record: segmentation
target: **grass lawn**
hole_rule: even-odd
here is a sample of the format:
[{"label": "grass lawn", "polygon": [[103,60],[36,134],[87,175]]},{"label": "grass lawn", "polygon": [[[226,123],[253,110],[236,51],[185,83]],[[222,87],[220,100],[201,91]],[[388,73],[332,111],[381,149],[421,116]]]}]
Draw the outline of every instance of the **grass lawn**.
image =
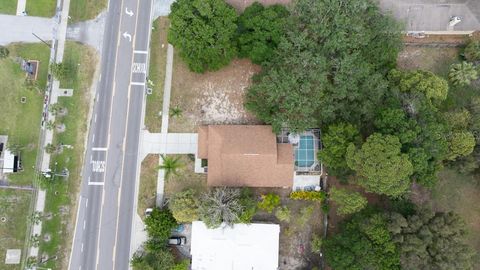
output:
[{"label": "grass lawn", "polygon": [[[0,134],[9,136],[9,145],[19,145],[21,150],[21,155],[24,171],[9,176],[9,180],[12,185],[31,185],[35,174],[33,167],[36,159],[38,140],[43,102],[43,90],[46,84],[47,71],[48,67],[49,49],[45,44],[16,44],[8,47],[10,51],[10,57],[0,60],[0,97]],[[35,59],[40,61],[40,65],[38,77],[37,86],[33,89],[28,89],[25,83],[26,74],[20,69],[20,65],[15,60],[16,57],[21,57],[25,59]],[[20,103],[21,97],[26,97],[26,103]]]},{"label": "grass lawn", "polygon": [[73,23],[80,21],[83,21],[93,19],[104,9],[107,7],[107,0],[71,0],[70,5],[69,16],[71,17],[70,22]]},{"label": "grass lawn", "polygon": [[57,121],[66,125],[66,131],[62,133],[56,133],[54,137],[54,144],[73,145],[72,149],[64,148],[63,152],[53,155],[51,164],[57,163],[57,171],[67,167],[69,171],[69,178],[58,178],[52,183],[47,183],[47,192],[46,213],[52,213],[53,217],[43,222],[43,235],[50,235],[50,241],[40,241],[40,254],[46,253],[50,256],[58,255],[59,261],[52,260],[42,266],[54,269],[66,269],[75,219],[76,198],[81,180],[80,176],[83,163],[84,151],[84,138],[87,128],[86,124],[89,106],[89,100],[90,88],[96,65],[98,60],[94,49],[72,42],[68,42],[65,49],[64,63],[68,66],[71,71],[69,79],[61,82],[61,88],[74,88],[74,97],[63,97],[59,99],[59,104],[63,107],[67,108],[68,112],[67,116],[60,117]]},{"label": "grass lawn", "polygon": [[153,81],[152,94],[147,96],[145,123],[146,128],[151,132],[160,132],[161,128],[161,114],[163,103],[163,97],[167,49],[167,33],[169,25],[169,21],[167,17],[160,17],[153,22],[154,31],[152,29],[150,48],[149,80]]},{"label": "grass lawn", "polygon": [[[431,202],[430,202],[435,209],[443,211],[453,211],[459,214],[465,221],[470,233],[467,239],[468,243],[480,254],[480,184],[479,186],[480,180],[473,177],[459,174],[452,170],[446,169],[439,174],[439,180],[431,194]],[[480,257],[477,256],[476,269],[480,269]]]},{"label": "grass lawn", "polygon": [[0,0],[0,14],[9,14],[14,15],[16,14],[17,4],[17,0]]},{"label": "grass lawn", "polygon": [[169,197],[171,195],[189,188],[192,188],[201,192],[207,190],[207,181],[206,183],[207,175],[205,174],[198,174],[194,172],[194,161],[191,156],[187,155],[170,155],[174,157],[180,156],[180,162],[185,165],[179,170],[178,175],[171,175],[170,179],[166,179],[165,184],[165,197]]},{"label": "grass lawn", "polygon": [[6,217],[6,222],[0,222],[0,269],[7,270],[19,270],[21,265],[4,265],[6,249],[22,249],[22,256],[24,252],[25,237],[29,218],[28,214],[32,194],[30,191],[6,189],[0,189],[0,217]]},{"label": "grass lawn", "polygon": [[151,154],[146,157],[143,161],[141,165],[140,184],[139,189],[139,193],[137,211],[140,217],[144,218],[145,209],[150,208],[155,206],[155,205],[158,171],[157,169],[159,160],[159,155],[155,155]]},{"label": "grass lawn", "polygon": [[56,7],[57,1],[55,0],[27,0],[26,6],[26,10],[29,16],[49,17],[53,17],[55,14]]}]

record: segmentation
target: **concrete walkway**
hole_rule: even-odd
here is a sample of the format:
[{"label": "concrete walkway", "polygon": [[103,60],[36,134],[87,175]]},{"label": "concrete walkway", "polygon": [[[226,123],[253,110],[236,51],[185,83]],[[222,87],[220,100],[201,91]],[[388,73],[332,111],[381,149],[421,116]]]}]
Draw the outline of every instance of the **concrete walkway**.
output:
[{"label": "concrete walkway", "polygon": [[153,20],[154,20],[161,16],[168,16],[168,15],[170,12],[170,8],[171,4],[176,0],[156,0],[154,1],[153,10]]},{"label": "concrete walkway", "polygon": [[168,43],[167,52],[167,56],[166,69],[164,85],[163,103],[162,112],[162,118],[161,133],[168,133],[169,119],[169,111],[171,91],[172,74],[173,64],[173,54],[174,50],[172,45]]},{"label": "concrete walkway", "polygon": [[47,41],[51,40],[54,34],[54,30],[55,20],[51,18],[44,18],[38,17],[22,16],[6,15],[0,14],[0,25],[4,26],[4,31],[2,35],[0,35],[0,45],[6,45],[10,43],[17,42],[40,42],[40,40],[32,34],[35,34],[42,39]]},{"label": "concrete walkway", "polygon": [[94,19],[69,25],[67,31],[67,39],[74,40],[93,47],[99,52],[101,51],[103,40],[104,29],[106,20],[106,16],[107,12],[103,11]]},{"label": "concrete walkway", "polygon": [[23,13],[26,9],[26,0],[17,0],[17,6],[16,15],[19,16],[23,16]]}]

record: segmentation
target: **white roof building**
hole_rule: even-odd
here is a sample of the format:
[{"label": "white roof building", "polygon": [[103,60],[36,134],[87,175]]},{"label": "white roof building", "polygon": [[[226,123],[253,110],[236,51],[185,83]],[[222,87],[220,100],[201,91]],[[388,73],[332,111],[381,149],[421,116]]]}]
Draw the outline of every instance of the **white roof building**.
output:
[{"label": "white roof building", "polygon": [[191,247],[192,261],[191,270],[277,270],[279,257],[279,238],[280,228],[278,224],[237,224],[232,227],[225,226],[215,229],[208,229],[204,223],[196,220],[192,225],[192,232]]}]

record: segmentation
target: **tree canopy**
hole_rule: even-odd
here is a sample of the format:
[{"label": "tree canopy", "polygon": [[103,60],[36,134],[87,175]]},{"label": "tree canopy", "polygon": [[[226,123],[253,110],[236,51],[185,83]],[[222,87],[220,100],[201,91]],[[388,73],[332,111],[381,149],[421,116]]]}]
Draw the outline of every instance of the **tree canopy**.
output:
[{"label": "tree canopy", "polygon": [[328,168],[330,173],[334,175],[342,175],[347,173],[349,169],[345,159],[347,148],[351,142],[358,146],[361,142],[361,137],[357,128],[351,124],[345,123],[340,123],[338,124],[330,125],[326,130],[322,137],[323,148],[318,153],[319,158]]},{"label": "tree canopy", "polygon": [[424,209],[413,215],[405,217],[397,213],[390,214],[388,227],[395,243],[399,249],[401,266],[405,270],[413,270],[422,269],[426,270],[473,269],[472,263],[473,251],[464,242],[466,234],[465,224],[458,215],[450,212],[439,212],[435,213],[429,210]]},{"label": "tree canopy", "polygon": [[170,22],[170,28],[168,34],[168,41],[179,50],[180,55],[192,71],[197,72],[202,72],[210,70],[217,70],[229,63],[236,54],[236,49],[234,43],[235,33],[237,29],[236,21],[237,15],[234,9],[222,0],[178,0],[171,5]]},{"label": "tree canopy", "polygon": [[167,243],[167,241],[171,234],[171,230],[178,226],[177,222],[168,209],[166,208],[158,209],[160,208],[154,208],[151,214],[145,220],[146,230],[149,237],[150,238],[147,244],[151,250],[158,250],[163,248]]},{"label": "tree canopy", "polygon": [[326,260],[329,266],[336,270],[362,270],[366,269],[379,270],[389,270],[400,269],[400,261],[398,251],[388,230],[387,221],[383,215],[378,213],[373,214],[371,213],[361,212],[361,214],[354,215],[350,220],[341,224],[341,229],[339,233],[327,239],[324,244]]},{"label": "tree canopy", "polygon": [[337,213],[341,215],[345,215],[352,214],[358,212],[367,206],[367,199],[358,192],[353,191],[349,191],[345,189],[331,187],[330,192],[330,199],[335,202],[338,206]]},{"label": "tree canopy", "polygon": [[217,228],[223,223],[232,226],[236,223],[240,223],[240,218],[244,212],[244,208],[240,201],[241,195],[241,189],[221,187],[219,188],[215,188],[206,193],[201,196],[199,211],[200,219],[210,228]]},{"label": "tree canopy", "polygon": [[376,4],[368,0],[348,0],[340,2],[333,0],[318,1],[312,0],[298,0],[286,22],[285,32],[271,61],[265,63],[263,72],[257,77],[254,83],[249,89],[246,99],[246,107],[264,121],[270,124],[278,131],[281,127],[286,126],[293,130],[303,130],[310,127],[341,121],[356,123],[365,123],[372,120],[375,110],[382,100],[387,88],[387,83],[384,76],[388,69],[394,67],[400,46],[400,28],[390,17],[382,15]]},{"label": "tree canopy", "polygon": [[452,84],[461,86],[470,85],[472,81],[476,80],[478,77],[478,73],[475,67],[472,63],[470,63],[463,61],[465,62],[454,64],[452,64],[449,72],[448,76]]},{"label": "tree canopy", "polygon": [[410,184],[410,176],[413,172],[413,166],[406,154],[401,153],[401,144],[397,136],[389,135],[384,135],[375,133],[368,137],[365,143],[358,150],[352,143],[347,149],[347,163],[350,168],[356,171],[357,175],[361,177],[358,183],[369,191],[394,197],[397,197],[406,192]]},{"label": "tree canopy", "polygon": [[244,12],[240,15],[238,20],[237,43],[240,57],[247,57],[251,59],[253,63],[260,64],[270,59],[273,55],[275,50],[283,35],[286,19],[289,13],[285,7],[281,5],[273,5],[266,7],[257,2],[255,2],[246,8]]}]

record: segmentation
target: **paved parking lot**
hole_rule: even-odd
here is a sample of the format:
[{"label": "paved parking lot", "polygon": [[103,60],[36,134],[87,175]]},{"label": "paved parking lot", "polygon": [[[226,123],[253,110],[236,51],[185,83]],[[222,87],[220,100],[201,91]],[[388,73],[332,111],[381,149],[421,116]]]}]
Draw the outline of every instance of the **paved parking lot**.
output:
[{"label": "paved parking lot", "polygon": [[[390,11],[395,18],[404,22],[406,26],[407,31],[466,31],[480,30],[480,0],[378,0],[381,8],[386,11]],[[452,16],[458,16],[463,20],[452,28],[448,26]]]}]

